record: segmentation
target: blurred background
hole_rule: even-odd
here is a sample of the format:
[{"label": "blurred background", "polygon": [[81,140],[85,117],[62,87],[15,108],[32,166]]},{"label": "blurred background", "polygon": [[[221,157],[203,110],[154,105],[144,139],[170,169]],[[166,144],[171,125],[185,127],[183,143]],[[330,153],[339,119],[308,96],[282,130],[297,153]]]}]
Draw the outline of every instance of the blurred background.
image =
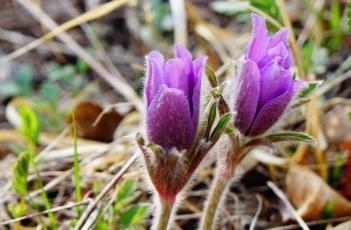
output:
[{"label": "blurred background", "polygon": [[[234,62],[244,53],[251,34],[250,14],[254,12],[265,17],[271,34],[284,26],[290,30],[290,44],[295,60],[293,71],[296,76],[310,83],[308,89],[303,92],[289,114],[280,124],[280,129],[302,131],[314,137],[317,142],[313,145],[291,143],[278,144],[275,153],[259,149],[249,155],[240,167],[240,176],[231,187],[226,202],[221,211],[218,229],[302,229],[295,219],[300,215],[310,229],[351,229],[351,31],[351,1],[343,0],[173,0],[0,0],[0,229],[71,229],[85,219],[86,207],[94,205],[90,216],[79,229],[148,229],[152,219],[153,200],[150,194],[150,186],[145,186],[143,170],[135,159],[134,134],[142,129],[143,121],[143,79],[146,53],[157,49],[171,58],[173,44],[178,43],[187,46],[195,57],[204,54],[209,56],[209,64],[221,82],[234,80]],[[212,177],[215,164],[215,153],[210,153],[195,181],[186,193],[175,219],[174,229],[196,229]],[[107,192],[100,197],[102,190]]]}]

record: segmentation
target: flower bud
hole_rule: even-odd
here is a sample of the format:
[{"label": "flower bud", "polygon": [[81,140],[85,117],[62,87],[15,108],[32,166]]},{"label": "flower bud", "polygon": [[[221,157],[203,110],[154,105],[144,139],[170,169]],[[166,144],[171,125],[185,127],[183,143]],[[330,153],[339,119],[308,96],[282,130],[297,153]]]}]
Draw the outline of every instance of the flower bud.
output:
[{"label": "flower bud", "polygon": [[165,62],[163,55],[159,52],[153,51],[148,54],[146,58],[146,62],[147,66],[145,88],[146,112],[146,141],[140,136],[138,142],[140,148],[143,154],[146,167],[150,178],[162,201],[168,203],[173,203],[177,195],[183,188],[202,159],[205,154],[199,150],[200,143],[203,138],[203,124],[205,120],[204,115],[199,112],[203,113],[205,94],[201,95],[203,91],[207,79],[203,79],[206,62],[206,56],[201,56],[193,61],[190,51],[179,45],[176,45],[174,51],[175,57]]},{"label": "flower bud", "polygon": [[199,118],[200,87],[201,83],[201,77],[206,61],[206,57],[202,56],[193,61],[191,53],[187,49],[177,44],[174,51],[175,57],[165,62],[163,55],[156,51],[150,52],[147,56],[147,67],[145,91],[146,101],[146,124],[147,136],[150,141],[161,146],[165,149],[170,149],[174,147],[179,150],[191,148],[197,129]]},{"label": "flower bud", "polygon": [[280,118],[290,102],[299,91],[307,85],[304,81],[292,79],[290,71],[292,60],[291,52],[288,46],[288,31],[285,27],[270,37],[268,33],[264,18],[252,13],[253,32],[246,55],[243,58],[237,79],[234,96],[234,111],[236,112],[235,125],[238,130],[243,134],[247,136],[257,136],[262,134],[266,131]]}]

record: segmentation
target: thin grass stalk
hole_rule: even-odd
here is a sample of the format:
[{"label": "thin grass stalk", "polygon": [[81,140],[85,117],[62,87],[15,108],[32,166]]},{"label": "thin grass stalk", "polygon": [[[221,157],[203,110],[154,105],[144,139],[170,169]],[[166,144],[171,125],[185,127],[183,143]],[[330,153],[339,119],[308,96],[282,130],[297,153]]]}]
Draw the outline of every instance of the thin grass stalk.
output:
[{"label": "thin grass stalk", "polygon": [[[74,145],[73,143],[74,151],[73,155],[74,165],[74,180],[76,201],[78,204],[81,200],[80,182],[79,169],[79,159],[77,147],[77,127],[74,113],[72,113],[73,127],[73,131]],[[81,211],[79,204],[76,208],[78,218],[80,216],[81,212]]]},{"label": "thin grass stalk", "polygon": [[283,22],[284,26],[288,28],[289,30],[289,39],[291,48],[298,71],[300,78],[306,81],[308,77],[306,76],[302,61],[301,54],[299,47],[297,43],[292,25],[286,7],[285,0],[279,0],[277,1],[279,9]]},{"label": "thin grass stalk", "polygon": [[[44,205],[47,210],[51,210],[52,208],[48,197],[44,189],[43,183],[41,178],[40,173],[35,160],[34,155],[36,152],[36,147],[34,143],[29,143],[29,152],[31,156],[30,157],[30,161],[37,180],[40,188],[42,198],[44,202]],[[52,212],[48,212],[48,215],[52,229],[57,229],[57,224],[54,216]]]}]

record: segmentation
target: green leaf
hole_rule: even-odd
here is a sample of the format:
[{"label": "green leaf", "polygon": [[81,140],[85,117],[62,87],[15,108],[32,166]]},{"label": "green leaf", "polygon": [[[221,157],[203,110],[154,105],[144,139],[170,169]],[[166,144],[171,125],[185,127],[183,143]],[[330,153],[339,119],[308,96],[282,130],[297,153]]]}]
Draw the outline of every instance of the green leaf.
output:
[{"label": "green leaf", "polygon": [[351,33],[351,0],[348,0],[347,9],[348,27],[348,28]]},{"label": "green leaf", "polygon": [[333,213],[334,209],[333,204],[330,202],[328,202],[324,209],[323,215],[323,219],[329,219],[333,217]]},{"label": "green leaf", "polygon": [[218,86],[217,78],[214,71],[208,66],[206,64],[205,71],[205,72],[212,87],[214,88]]},{"label": "green leaf", "polygon": [[27,185],[28,183],[27,179],[29,172],[29,170],[30,156],[28,152],[24,152],[22,153],[21,153],[16,162],[13,168],[12,173],[13,171],[12,182],[12,186],[16,193],[22,196],[26,195],[27,191]]},{"label": "green leaf", "polygon": [[134,193],[136,189],[136,182],[130,179],[129,179],[125,181],[124,182],[120,188],[117,194],[117,195],[116,199],[119,200],[125,199],[132,196]]},{"label": "green leaf", "polygon": [[[261,10],[266,13],[279,22],[281,21],[280,18],[280,13],[279,8],[276,2],[276,0],[263,0],[265,1],[259,0],[249,0],[251,5]],[[268,27],[272,28],[270,29],[276,28],[272,26],[271,25],[268,21]]]},{"label": "green leaf", "polygon": [[330,49],[335,50],[339,47],[341,39],[342,32],[341,29],[341,20],[340,5],[339,0],[332,0],[331,3],[330,18],[329,22],[332,33],[331,39],[329,40],[328,44],[330,48]]},{"label": "green leaf", "polygon": [[314,82],[309,82],[307,87],[301,90],[301,93],[300,91],[299,96],[300,98],[305,97],[307,96],[322,84],[322,81],[312,81]]},{"label": "green leaf", "polygon": [[103,217],[102,213],[102,209],[98,209],[98,213],[95,225],[93,229],[96,230],[105,230],[109,229],[108,227],[108,223]]},{"label": "green leaf", "polygon": [[88,70],[89,70],[89,66],[85,61],[80,58],[79,57],[76,63],[76,67],[78,70],[80,74],[87,74]]},{"label": "green leaf", "polygon": [[107,230],[108,228],[108,223],[102,218],[100,218],[97,222],[94,227],[94,230]]},{"label": "green leaf", "polygon": [[314,45],[312,41],[305,42],[307,43],[303,45],[302,50],[303,61],[304,69],[305,69],[307,73],[311,67],[312,63],[313,53],[314,49]]},{"label": "green leaf", "polygon": [[47,83],[42,84],[39,91],[40,93],[40,97],[41,97],[46,100],[44,101],[48,101],[53,105],[57,105],[61,95],[60,90],[60,89],[57,85],[50,82],[45,82]]},{"label": "green leaf", "polygon": [[7,207],[9,210],[11,214],[11,216],[18,218],[19,217],[23,216],[27,209],[27,206],[26,208],[25,203],[15,204],[17,203],[9,203],[7,206]]},{"label": "green leaf", "polygon": [[213,131],[210,136],[210,139],[213,140],[219,137],[225,130],[232,117],[232,114],[230,113],[226,113],[221,117]]},{"label": "green leaf", "polygon": [[252,150],[256,148],[256,147],[263,146],[272,150],[273,151],[275,151],[275,147],[272,142],[271,142],[265,138],[255,138],[246,143],[245,145],[240,148],[240,152],[238,156],[241,157],[245,156],[248,153]]},{"label": "green leaf", "polygon": [[32,67],[29,65],[20,65],[17,69],[14,76],[15,82],[19,89],[19,94],[22,96],[28,96],[32,95],[32,91],[33,91],[32,87],[33,75]]},{"label": "green leaf", "polygon": [[120,224],[122,229],[127,229],[133,227],[137,225],[148,215],[148,211],[149,207],[147,204],[138,204],[140,205],[135,205],[130,207],[126,212],[125,211],[121,217],[120,222]]},{"label": "green leaf", "polygon": [[116,198],[116,202],[114,208],[116,212],[120,210],[127,204],[130,199],[134,194],[136,190],[136,182],[132,180],[129,179],[125,181],[124,182],[118,191]]},{"label": "green leaf", "polygon": [[73,80],[77,72],[75,68],[75,66],[71,65],[59,66],[61,65],[53,65],[49,70],[48,74],[48,78],[53,81],[58,80],[62,80],[68,83],[72,84],[75,83],[71,81]]},{"label": "green leaf", "polygon": [[69,225],[73,228],[77,225],[78,221],[77,219],[72,219],[69,224],[71,224]]},{"label": "green leaf", "polygon": [[170,28],[167,22],[167,20],[171,14],[170,4],[167,2],[166,2],[159,0],[151,0],[151,7],[153,18],[154,16],[153,24],[156,34],[154,35],[159,36],[162,31],[165,30],[169,30]]},{"label": "green leaf", "polygon": [[277,133],[266,136],[265,138],[272,142],[291,141],[305,142],[309,143],[313,143],[315,142],[313,138],[306,134],[299,132],[284,132],[282,133]]},{"label": "green leaf", "polygon": [[26,106],[21,106],[18,108],[21,118],[21,126],[19,130],[23,137],[28,141],[33,144],[37,144],[39,139],[40,128],[38,118],[36,114],[30,107]]},{"label": "green leaf", "polygon": [[336,159],[333,167],[332,170],[330,177],[330,181],[331,183],[335,183],[339,182],[342,175],[342,170],[344,163],[344,154],[342,153],[338,153],[336,157]]}]

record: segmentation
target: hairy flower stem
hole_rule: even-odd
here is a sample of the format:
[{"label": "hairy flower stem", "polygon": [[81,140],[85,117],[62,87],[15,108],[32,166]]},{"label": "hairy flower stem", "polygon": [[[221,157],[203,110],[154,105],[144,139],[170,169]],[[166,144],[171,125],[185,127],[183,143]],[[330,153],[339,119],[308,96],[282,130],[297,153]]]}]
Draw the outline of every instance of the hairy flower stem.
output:
[{"label": "hairy flower stem", "polygon": [[215,219],[217,215],[218,206],[221,205],[222,201],[224,198],[225,191],[229,180],[225,179],[221,177],[217,174],[217,175],[212,184],[211,192],[210,193],[207,203],[206,202],[205,212],[202,218],[200,226],[200,229],[205,230],[209,230],[214,229]]},{"label": "hairy flower stem", "polygon": [[161,209],[159,211],[159,215],[154,224],[153,230],[167,230],[169,226],[168,226],[170,222],[171,216],[172,215],[173,203],[167,203],[161,200],[160,202],[160,206],[157,208]]}]

